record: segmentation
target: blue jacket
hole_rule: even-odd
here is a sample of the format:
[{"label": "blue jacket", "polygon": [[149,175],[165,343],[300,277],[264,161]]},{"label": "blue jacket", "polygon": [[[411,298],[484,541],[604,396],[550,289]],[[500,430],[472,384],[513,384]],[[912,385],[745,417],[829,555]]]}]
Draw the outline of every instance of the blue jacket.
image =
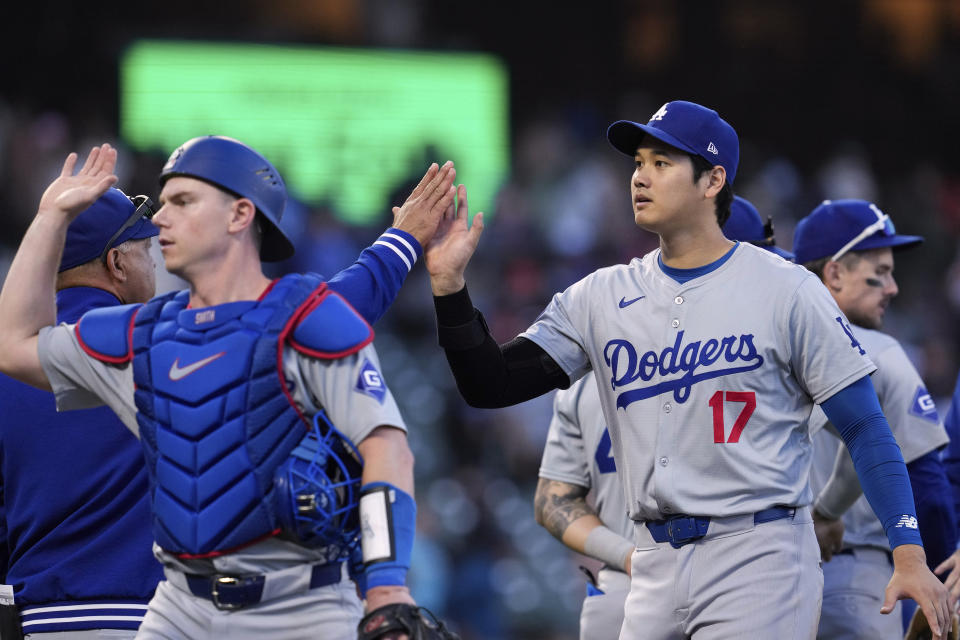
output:
[{"label": "blue jacket", "polygon": [[[57,414],[53,395],[0,375],[0,470],[5,530],[5,582],[14,586],[16,604],[74,607],[65,611],[31,614],[29,605],[24,608],[24,632],[138,628],[148,601],[162,575],[162,568],[152,554],[147,474],[139,441],[106,406]],[[99,289],[80,287],[62,290],[57,294],[58,322],[74,322],[89,309],[120,304],[112,294]],[[97,608],[101,604],[120,605],[127,608]],[[76,617],[95,618],[81,622],[69,620]],[[109,616],[120,620],[95,619]]]}]

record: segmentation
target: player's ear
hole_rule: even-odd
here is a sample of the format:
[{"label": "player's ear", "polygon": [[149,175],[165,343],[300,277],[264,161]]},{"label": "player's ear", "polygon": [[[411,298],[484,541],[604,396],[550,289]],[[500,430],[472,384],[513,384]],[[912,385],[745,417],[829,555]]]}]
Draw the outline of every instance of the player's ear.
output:
[{"label": "player's ear", "polygon": [[725,170],[722,166],[716,165],[707,174],[708,182],[705,194],[706,197],[714,197],[718,195],[726,183],[726,174]]},{"label": "player's ear", "polygon": [[111,279],[121,282],[125,281],[127,276],[125,270],[124,255],[118,248],[114,247],[109,250],[105,257],[105,267]]},{"label": "player's ear", "polygon": [[842,268],[840,263],[829,259],[824,265],[823,270],[823,283],[831,290],[839,291],[843,287]]},{"label": "player's ear", "polygon": [[254,222],[256,214],[256,208],[252,201],[247,198],[239,198],[234,201],[229,221],[228,230],[232,232],[241,231],[248,228]]}]

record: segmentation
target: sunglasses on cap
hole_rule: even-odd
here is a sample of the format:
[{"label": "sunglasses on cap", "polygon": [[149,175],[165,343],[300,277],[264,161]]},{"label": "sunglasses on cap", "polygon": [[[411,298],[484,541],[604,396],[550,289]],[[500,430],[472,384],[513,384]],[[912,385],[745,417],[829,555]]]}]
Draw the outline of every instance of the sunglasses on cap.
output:
[{"label": "sunglasses on cap", "polygon": [[156,212],[153,201],[147,195],[139,195],[135,196],[128,196],[128,198],[134,206],[135,210],[119,229],[110,237],[100,255],[100,260],[106,263],[106,257],[114,242],[127,230],[143,218],[150,220]]},{"label": "sunglasses on cap", "polygon": [[877,233],[881,233],[888,238],[896,235],[895,227],[891,219],[885,214],[874,204],[868,205],[878,218],[865,228],[856,236],[836,252],[831,258],[832,261],[837,261],[859,243],[869,237]]}]

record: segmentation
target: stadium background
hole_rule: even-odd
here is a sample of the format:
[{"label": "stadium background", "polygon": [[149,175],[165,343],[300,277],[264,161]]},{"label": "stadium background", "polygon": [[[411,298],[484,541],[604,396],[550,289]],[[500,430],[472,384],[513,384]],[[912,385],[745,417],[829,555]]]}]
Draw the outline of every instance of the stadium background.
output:
[{"label": "stadium background", "polygon": [[[598,266],[627,260],[654,247],[656,239],[632,226],[627,186],[632,164],[606,145],[605,126],[617,118],[643,120],[669,99],[684,98],[713,106],[736,127],[742,140],[738,191],[775,219],[779,244],[789,247],[794,224],[823,198],[859,197],[877,201],[902,231],[926,236],[924,248],[904,255],[896,267],[901,292],[888,314],[886,329],[903,341],[944,413],[959,368],[960,254],[960,3],[953,0],[816,0],[804,3],[756,0],[595,2],[572,5],[542,2],[449,3],[436,0],[346,0],[129,3],[103,0],[96,3],[38,1],[6,8],[0,31],[0,276],[7,266],[43,190],[68,152],[105,140],[121,145],[121,185],[129,192],[156,195],[156,175],[170,149],[134,152],[119,139],[119,59],[134,40],[149,38],[493,54],[505,66],[509,80],[509,174],[494,196],[493,217],[468,274],[472,294],[499,340],[509,339],[528,325],[553,294]],[[378,329],[377,343],[391,387],[408,420],[417,461],[419,532],[412,580],[418,600],[452,621],[465,638],[573,639],[583,584],[577,559],[532,521],[532,493],[550,410],[550,397],[502,411],[471,410],[460,400],[435,339],[433,313],[423,269],[418,267]],[[407,185],[401,179],[367,226],[345,224],[329,201],[302,202],[289,216],[299,238],[298,257],[281,268],[318,270],[329,275],[345,265],[389,222],[389,205],[401,203]]]}]

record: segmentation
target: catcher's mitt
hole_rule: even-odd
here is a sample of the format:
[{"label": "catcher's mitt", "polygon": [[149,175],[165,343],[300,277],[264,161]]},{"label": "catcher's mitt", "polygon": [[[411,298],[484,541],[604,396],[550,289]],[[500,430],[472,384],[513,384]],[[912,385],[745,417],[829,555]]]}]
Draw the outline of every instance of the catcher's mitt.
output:
[{"label": "catcher's mitt", "polygon": [[[930,640],[933,636],[927,619],[921,608],[917,607],[911,620],[905,636],[905,640]],[[960,640],[960,620],[955,613],[952,617],[950,626],[948,630],[947,640]]]},{"label": "catcher's mitt", "polygon": [[358,626],[358,640],[376,640],[386,633],[393,632],[407,633],[410,640],[460,640],[459,636],[447,629],[442,621],[438,620],[434,614],[425,608],[401,603],[396,603],[383,606],[367,614],[360,622]]}]

